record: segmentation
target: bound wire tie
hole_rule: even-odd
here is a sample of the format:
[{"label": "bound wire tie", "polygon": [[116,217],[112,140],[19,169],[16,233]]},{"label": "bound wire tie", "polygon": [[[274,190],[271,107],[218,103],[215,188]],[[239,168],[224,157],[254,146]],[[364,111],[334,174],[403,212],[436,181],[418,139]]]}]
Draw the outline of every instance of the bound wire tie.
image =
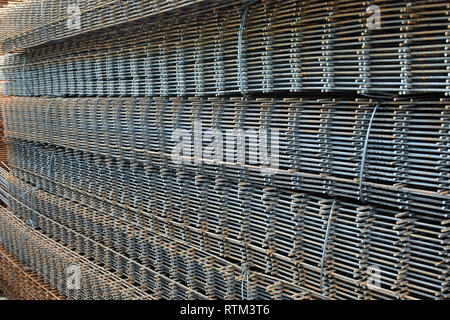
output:
[{"label": "bound wire tie", "polygon": [[[21,198],[25,197],[29,192],[30,194],[30,202],[31,214],[31,218],[27,220],[28,224],[30,225],[32,229],[35,229],[35,222],[36,218],[34,210],[34,206],[33,195],[34,191],[38,189],[37,187],[33,187],[33,188],[27,191],[20,195]],[[22,249],[23,251],[24,249],[24,247],[23,246],[27,236],[26,235],[26,231],[25,229],[21,237],[20,245]]]},{"label": "bound wire tie", "polygon": [[53,173],[53,168],[56,152],[56,150],[54,150],[51,155],[49,160],[49,164],[48,173],[50,185],[50,190],[52,190],[53,184],[53,177],[52,179]]},{"label": "bound wire tie", "polygon": [[23,63],[22,72],[22,78],[24,82],[27,93],[31,96],[32,94],[31,95],[31,90],[29,89],[27,80],[25,78],[25,72],[26,74],[25,70],[26,66],[27,56],[25,55]]},{"label": "bound wire tie", "polygon": [[44,17],[44,10],[45,0],[42,0],[41,3],[41,24],[44,31],[49,41],[51,42],[52,40],[49,34],[45,24]]},{"label": "bound wire tie", "polygon": [[[23,252],[24,253],[24,247],[24,243],[27,237],[26,232],[26,227],[23,232],[21,237],[20,246]],[[24,259],[26,260],[26,255],[24,254]]]},{"label": "bound wire tie", "polygon": [[36,214],[35,216],[34,208],[34,204],[33,197],[34,191],[38,189],[38,187],[33,187],[33,188],[25,192],[20,196],[21,198],[25,197],[29,192],[30,194],[30,202],[31,214],[31,218],[27,220],[27,221],[33,229],[35,228]]},{"label": "bound wire tie", "polygon": [[368,144],[370,136],[370,134],[373,122],[375,115],[381,103],[379,101],[375,106],[370,119],[367,130],[363,149],[361,162],[359,178],[359,199],[362,201],[366,200],[363,197],[362,191],[363,185],[363,180],[365,164],[367,153]]},{"label": "bound wire tie", "polygon": [[242,265],[241,278],[242,276],[241,285],[241,300],[245,300],[244,295],[244,278],[246,282],[246,300],[250,300],[249,281],[249,279],[250,267],[248,262],[247,262]]},{"label": "bound wire tie", "polygon": [[251,0],[244,5],[244,8],[242,13],[238,39],[238,69],[239,81],[240,91],[243,96],[247,95],[246,94],[244,87],[243,78],[243,70],[242,51],[243,37],[243,33],[245,29],[245,21],[248,13],[249,7],[259,1],[260,0]]},{"label": "bound wire tie", "polygon": [[49,144],[53,144],[53,136],[52,138],[51,130],[49,126],[49,115],[51,106],[51,102],[50,102],[47,108],[45,118],[45,123],[49,137]]},{"label": "bound wire tie", "polygon": [[376,92],[372,94],[370,93],[360,92],[362,93],[358,93],[361,95],[370,98],[379,99],[383,100],[382,99],[390,98],[391,99],[396,98],[400,95],[396,94],[393,94],[381,92]]},{"label": "bound wire tie", "polygon": [[324,242],[322,252],[320,268],[320,286],[321,294],[323,291],[323,285],[324,265],[326,255],[326,251],[328,244],[329,233],[331,225],[333,215],[336,203],[336,199],[334,199],[331,207],[328,220],[327,225]]}]

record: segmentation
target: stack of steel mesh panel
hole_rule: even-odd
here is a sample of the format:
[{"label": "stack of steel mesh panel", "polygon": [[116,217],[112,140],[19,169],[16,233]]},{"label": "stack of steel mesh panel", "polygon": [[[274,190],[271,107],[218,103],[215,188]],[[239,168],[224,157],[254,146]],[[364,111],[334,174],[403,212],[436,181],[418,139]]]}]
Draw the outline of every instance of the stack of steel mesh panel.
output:
[{"label": "stack of steel mesh panel", "polygon": [[241,23],[241,2],[236,1],[226,6],[221,3],[209,6],[193,15],[166,15],[157,20],[76,38],[70,41],[26,50],[26,54],[9,56],[6,60],[5,78],[10,82],[5,92],[10,95],[99,96],[147,96],[214,95],[240,93],[325,91],[356,91],[362,93],[384,92],[385,94],[450,93],[448,49],[449,34],[447,30],[450,6],[447,1],[374,1],[382,7],[384,17],[383,26],[380,30],[367,28],[367,1],[315,1],[279,0],[261,2],[250,7],[245,22]]},{"label": "stack of steel mesh panel", "polygon": [[[105,210],[92,203],[96,199],[91,199],[84,205],[84,200],[74,202],[63,197],[52,195],[45,191],[33,191],[25,200],[23,193],[32,190],[30,185],[9,176],[8,181],[10,188],[10,206],[14,212],[44,232],[50,234],[61,243],[93,260],[107,270],[114,270],[114,274],[124,277],[132,283],[139,283],[139,287],[154,292],[153,298],[177,299],[186,298],[202,299],[211,298],[237,298],[240,293],[240,275],[241,267],[221,258],[199,249],[195,244],[199,238],[198,231],[192,227],[192,241],[177,235],[178,242],[170,237],[180,232],[175,227],[172,234],[158,231],[168,227],[157,223],[162,219],[156,219],[154,228],[152,220],[144,217],[134,210],[126,210],[120,206],[113,207],[106,199],[102,206]],[[270,298],[270,288],[279,284],[283,289],[278,294],[291,299],[305,298],[309,296],[307,292],[296,284],[254,272],[251,278],[252,283],[247,292],[254,298]],[[241,255],[237,244],[234,254]],[[58,217],[58,212],[64,215]],[[217,241],[217,236],[212,241]]]},{"label": "stack of steel mesh panel", "polygon": [[[3,295],[12,300],[64,300],[63,296],[53,289],[41,278],[31,271],[27,270],[25,266],[12,255],[0,246],[0,289]],[[0,210],[3,214],[9,214],[6,209],[2,208]]]},{"label": "stack of steel mesh panel", "polygon": [[[23,4],[7,19],[12,27],[0,36],[7,48],[24,47],[24,53],[6,55],[2,72],[6,94],[14,95],[3,102],[4,129],[9,143],[9,171],[1,170],[0,195],[9,208],[0,214],[0,237],[8,250],[69,299],[393,299],[450,299],[450,119],[448,42],[449,4],[445,1],[373,1],[381,10],[381,28],[369,27],[368,1],[299,1],[263,0],[246,3],[239,1],[191,1],[115,2],[87,15],[81,31],[51,30],[66,18],[64,2],[59,11],[43,2]],[[79,289],[68,289],[66,269],[78,265],[83,279]],[[24,11],[35,17],[37,6],[49,24],[39,22],[20,32]],[[98,26],[141,20],[92,33]],[[127,7],[134,15],[118,14],[119,6]],[[67,38],[63,43],[50,41]]]},{"label": "stack of steel mesh panel", "polygon": [[[24,98],[9,98],[5,109],[6,133],[12,138],[50,144],[142,164],[155,163],[177,169],[179,164],[171,160],[178,143],[175,132],[179,128],[194,132],[197,120],[201,123],[203,137],[212,128],[224,133],[235,128],[250,128],[278,132],[279,147],[277,153],[279,160],[276,175],[272,177],[271,186],[322,193],[332,196],[343,196],[356,199],[367,199],[374,203],[398,205],[408,209],[415,203],[411,201],[416,194],[442,200],[445,208],[450,188],[448,177],[450,151],[447,146],[450,103],[448,99],[398,99],[381,103],[371,124],[371,132],[363,160],[364,142],[370,117],[377,104],[367,98],[346,99],[304,98],[275,99],[271,98],[246,99],[240,98],[147,98],[108,99],[86,98],[70,99]],[[182,162],[185,170],[194,174],[200,170],[205,175],[215,177],[219,166],[234,179],[240,179],[239,172],[243,170],[247,172],[246,180],[262,184],[266,178],[261,166],[232,162],[225,154],[219,159],[213,155],[210,159],[204,157],[201,169],[197,166],[192,147],[186,155],[192,157]],[[224,141],[224,147],[236,152],[238,147],[236,143],[231,144]],[[359,180],[362,166],[364,170],[361,185]]]},{"label": "stack of steel mesh panel", "polygon": [[[321,261],[321,253],[332,202],[330,198],[291,191],[275,187],[264,188],[256,183],[228,178],[220,174],[215,177],[189,175],[183,168],[165,169],[157,165],[141,165],[125,160],[116,160],[93,153],[31,144],[25,141],[14,145],[11,151],[17,162],[11,163],[13,174],[30,185],[60,197],[40,199],[36,190],[32,201],[27,194],[25,200],[34,202],[37,211],[46,212],[51,205],[60,224],[67,225],[114,247],[121,244],[123,252],[137,259],[145,259],[145,235],[163,235],[168,239],[189,243],[191,247],[235,261],[236,268],[250,260],[255,271],[265,272],[291,283],[309,287],[318,294],[322,292],[317,266]],[[328,242],[334,248],[327,255],[329,270],[322,281],[346,281],[360,290],[354,297],[367,297],[370,293],[364,293],[363,287],[367,267],[375,264],[385,271],[382,293],[392,296],[431,297],[445,296],[448,276],[448,254],[444,245],[448,240],[448,207],[427,212],[415,204],[401,211],[387,206],[364,205],[348,201],[336,201]],[[112,227],[109,234],[105,221],[102,234],[96,234],[94,218],[88,216],[95,215],[99,219],[117,219],[117,228]],[[427,269],[433,272],[422,275],[433,289],[415,289],[416,282]],[[74,205],[81,202],[71,215],[66,208],[64,216],[59,215],[67,200]],[[350,294],[337,285],[330,296],[344,296]],[[409,269],[414,262],[420,265],[418,274]],[[19,188],[12,193],[17,197],[25,193],[26,189]],[[122,239],[117,239],[118,228],[124,229]],[[127,241],[127,235],[132,235],[134,241]],[[165,269],[168,273],[171,267],[167,265]],[[143,181],[150,187],[143,187]],[[360,277],[359,282],[352,277]]]},{"label": "stack of steel mesh panel", "polygon": [[[73,238],[74,242],[69,246],[64,246],[31,227],[16,216],[7,211],[2,209],[2,214],[0,214],[2,242],[6,249],[32,268],[42,277],[51,284],[51,286],[69,298],[94,299],[104,298],[117,299],[141,299],[151,297],[144,291],[135,287],[118,276],[93,263],[81,255],[71,250],[71,247],[75,245],[82,238]],[[80,268],[82,273],[80,289],[71,289],[67,285],[67,270],[73,266]]]},{"label": "stack of steel mesh panel", "polygon": [[[165,12],[171,12],[177,14],[188,8],[196,8],[205,2],[214,2],[218,3],[224,1],[212,0],[156,0],[152,1],[142,0],[125,1],[121,0],[109,0],[105,1],[89,0],[79,0],[75,1],[65,0],[31,0],[16,4],[0,13],[0,41],[3,48],[6,52],[27,48],[54,41],[60,41],[81,34],[138,20]],[[82,17],[79,26],[75,25],[72,27],[70,20],[78,17]]]}]

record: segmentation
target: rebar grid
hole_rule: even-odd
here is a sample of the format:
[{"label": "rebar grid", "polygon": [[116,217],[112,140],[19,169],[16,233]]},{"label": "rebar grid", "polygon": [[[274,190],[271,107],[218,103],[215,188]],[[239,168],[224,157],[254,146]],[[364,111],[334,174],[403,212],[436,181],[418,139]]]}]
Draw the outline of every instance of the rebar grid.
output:
[{"label": "rebar grid", "polygon": [[[185,171],[215,176],[219,170],[237,180],[242,172],[249,181],[262,184],[270,184],[289,189],[323,193],[333,197],[342,196],[360,200],[362,194],[368,202],[382,205],[387,201],[398,208],[409,209],[413,199],[420,196],[443,201],[448,200],[450,155],[447,139],[450,124],[449,101],[445,99],[398,99],[394,102],[384,102],[371,124],[370,120],[375,103],[367,98],[348,99],[304,98],[275,99],[271,98],[246,99],[238,98],[103,99],[87,98],[70,99],[20,98],[8,98],[4,109],[5,133],[8,138],[46,143],[76,150],[86,151],[117,159],[146,164],[153,163],[175,168],[180,166],[173,160],[174,150],[179,141],[173,137],[176,129],[184,129],[191,133],[190,153],[181,161]],[[223,143],[224,155],[221,159],[195,154],[193,134],[196,124],[200,123],[203,136],[212,128],[225,135],[236,127],[279,132],[279,159],[275,174],[267,183],[263,164],[240,163],[228,159],[225,154],[229,147],[235,154],[239,146]],[[364,148],[369,123],[371,127],[367,148]],[[246,151],[258,154],[260,149],[251,150],[246,142]],[[200,142],[204,149],[211,142],[204,139]],[[201,166],[195,161],[195,157],[201,157]],[[364,179],[360,187],[361,167]]]},{"label": "rebar grid", "polygon": [[[105,28],[119,26],[125,23],[135,23],[145,18],[155,18],[163,14],[182,14],[186,10],[199,10],[199,4],[203,7],[212,4],[226,6],[228,1],[210,0],[134,0],[130,1],[124,0],[79,0],[75,1],[65,0],[32,0],[26,2],[18,3],[4,10],[0,15],[0,41],[4,52],[11,52],[53,42],[60,42],[85,33],[95,32]],[[70,20],[79,17],[80,25],[75,27],[70,26]]]},{"label": "rebar grid", "polygon": [[[0,197],[9,207],[0,211],[0,236],[6,249],[63,295],[75,299],[449,299],[450,258],[450,146],[448,32],[450,6],[447,1],[371,1],[383,10],[380,28],[369,25],[368,1],[296,1],[292,0],[228,1],[112,1],[81,11],[82,30],[68,32],[60,23],[67,23],[64,0],[57,9],[50,1],[32,1],[11,11],[10,26],[0,37],[6,49],[27,48],[24,53],[7,55],[1,65],[4,93],[16,96],[1,100],[11,171],[0,169]],[[207,157],[208,131],[224,135],[236,129],[269,133],[263,144],[224,145],[222,157]],[[80,266],[83,280],[78,290],[67,289],[67,267]],[[176,160],[178,130],[184,130],[192,142]],[[20,31],[24,11],[39,19]],[[252,163],[267,145],[270,162]],[[244,150],[243,163],[234,157]],[[81,6],[92,5],[92,1],[81,1]],[[269,139],[278,134],[279,141]]]},{"label": "rebar grid", "polygon": [[11,300],[64,300],[65,298],[52,288],[41,278],[26,267],[0,245],[0,289],[7,298]]},{"label": "rebar grid", "polygon": [[6,56],[4,69],[5,91],[6,95],[61,96],[171,96],[276,93],[317,91],[328,92],[355,92],[366,94],[400,95],[450,92],[448,49],[449,35],[447,29],[450,9],[448,1],[373,1],[382,7],[383,23],[379,30],[368,26],[367,1],[327,1],[267,0],[257,2],[250,7],[245,22],[245,28],[240,38],[242,8],[241,1],[236,1],[233,6],[215,9],[206,6],[192,14],[169,15],[157,20],[76,38],[64,42],[29,49],[25,54]]},{"label": "rebar grid", "polygon": [[[332,201],[322,196],[314,196],[273,187],[264,189],[258,184],[227,179],[220,175],[214,178],[158,167],[144,167],[125,161],[117,161],[90,153],[50,148],[23,142],[17,144],[20,162],[12,164],[14,174],[22,180],[30,183],[29,187],[12,188],[12,193],[17,196],[22,195],[34,185],[55,195],[33,191],[35,211],[54,212],[53,217],[60,223],[85,234],[140,261],[145,258],[152,268],[158,268],[173,276],[174,264],[156,254],[144,250],[158,247],[145,238],[154,234],[163,235],[162,244],[175,240],[209,254],[232,260],[239,266],[249,262],[255,270],[330,298],[373,298],[379,295],[392,298],[429,298],[446,297],[448,290],[448,259],[445,244],[448,240],[447,210],[435,211],[430,215],[416,207],[409,210],[399,211],[392,208],[337,201],[328,242],[322,290],[319,275],[322,251]],[[375,263],[383,270],[381,287],[373,292],[365,288],[368,275],[366,269]],[[51,179],[45,169],[55,150],[55,172],[60,173]],[[83,181],[74,181],[73,176],[82,177]],[[31,212],[27,211],[21,215],[30,218]],[[255,298],[269,298],[265,296],[251,296]],[[217,294],[215,298],[225,298]]]}]

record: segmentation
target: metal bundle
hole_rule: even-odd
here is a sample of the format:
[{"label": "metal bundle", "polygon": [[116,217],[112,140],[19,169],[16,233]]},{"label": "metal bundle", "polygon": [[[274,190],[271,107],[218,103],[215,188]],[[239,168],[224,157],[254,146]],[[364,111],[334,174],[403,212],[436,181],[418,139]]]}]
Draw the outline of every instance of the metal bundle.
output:
[{"label": "metal bundle", "polygon": [[[12,9],[0,38],[6,49],[27,48],[24,53],[6,55],[1,68],[5,94],[17,96],[1,101],[9,154],[9,172],[0,168],[0,199],[9,206],[0,213],[0,239],[3,246],[68,299],[446,299],[450,298],[450,216],[450,142],[448,34],[449,6],[448,1],[371,1],[381,9],[381,26],[371,26],[367,1],[272,0],[248,1],[157,1],[102,2],[82,1],[81,30],[65,30],[67,2],[30,2]],[[81,266],[82,284],[78,291],[67,288],[67,267]],[[20,30],[24,20],[41,15],[39,20]]]},{"label": "metal bundle", "polygon": [[450,93],[448,49],[449,34],[447,30],[449,17],[449,5],[447,1],[374,1],[383,11],[383,21],[378,29],[368,25],[367,1],[265,1],[254,2],[243,14],[243,7],[239,0],[228,6],[207,7],[196,14],[167,15],[157,20],[137,25],[126,25],[122,28],[90,34],[67,41],[29,49],[25,54],[7,56],[3,70],[7,95],[30,96],[175,96],[303,92],[307,91],[377,93],[400,95],[423,93],[439,93],[446,94]]},{"label": "metal bundle", "polygon": [[[41,277],[51,284],[52,287],[70,299],[147,299],[151,296],[139,289],[134,287],[126,281],[97,265],[70,249],[71,247],[64,246],[31,227],[25,222],[21,220],[14,214],[2,208],[0,218],[0,229],[3,246],[11,253],[24,263],[32,268]],[[74,266],[80,268],[82,276],[81,281],[80,289],[69,289],[67,285],[68,273],[69,268]],[[74,241],[80,240],[75,238]]]},{"label": "metal bundle", "polygon": [[[149,228],[154,222],[133,212],[127,212],[119,207],[114,207],[105,203],[102,207],[89,205],[95,200],[91,199],[88,204],[73,202],[43,191],[35,191],[31,193],[31,198],[23,199],[23,191],[33,187],[14,178],[9,180],[12,199],[10,205],[14,213],[28,221],[32,220],[34,226],[49,234],[63,245],[71,246],[75,251],[86,256],[102,266],[105,272],[111,272],[127,279],[132,284],[153,293],[152,298],[179,299],[236,298],[241,296],[242,268],[224,259],[200,249],[192,243],[177,236],[176,241],[167,233],[158,231],[158,226]],[[304,299],[310,296],[307,291],[295,284],[257,272],[252,271],[246,283],[246,295],[259,299],[267,299],[279,296],[288,299]],[[275,285],[283,288],[274,293],[270,292]],[[23,205],[23,202],[29,203],[33,202],[33,208]]]},{"label": "metal bundle", "polygon": [[[245,174],[248,181],[264,185],[267,180],[264,168],[268,165],[262,163],[260,149],[250,151],[248,141],[244,142],[247,154],[253,153],[259,157],[258,163],[239,163],[235,155],[231,160],[226,157],[226,152],[238,153],[236,139],[229,144],[225,136],[237,128],[249,128],[274,134],[277,129],[279,134],[276,174],[271,177],[270,185],[301,191],[307,191],[368,201],[373,203],[411,210],[418,196],[431,205],[443,209],[448,208],[450,153],[447,142],[450,122],[448,99],[407,99],[377,103],[367,99],[292,98],[281,100],[269,98],[249,99],[236,98],[110,99],[70,99],[10,98],[4,108],[7,137],[45,143],[143,164],[153,163],[177,169],[180,164],[174,160],[174,151],[178,143],[174,131],[181,129],[189,130],[191,145],[182,164],[186,171],[215,177],[218,169],[235,180]],[[223,158],[194,153],[195,144],[199,143],[204,149],[210,142],[206,138],[197,143],[193,134],[199,120],[203,136],[211,129],[217,129],[223,136]],[[274,141],[268,138],[269,147]],[[270,148],[267,155],[272,156]]]},{"label": "metal bundle", "polygon": [[[66,39],[89,32],[94,32],[107,27],[113,27],[121,24],[134,22],[138,20],[169,12],[173,14],[179,14],[187,9],[198,8],[198,4],[206,5],[210,3],[219,3],[219,1],[191,0],[135,0],[131,1],[113,0],[102,1],[92,0],[79,0],[75,1],[65,0],[32,0],[18,3],[6,8],[0,16],[0,42],[5,52],[9,52],[36,46],[47,43]],[[79,18],[79,26],[72,26],[71,19]]]},{"label": "metal bundle", "polygon": [[[447,210],[434,211],[433,215],[411,210],[398,211],[388,207],[365,205],[289,191],[274,187],[265,187],[244,180],[236,182],[219,173],[214,179],[181,171],[168,170],[157,166],[140,166],[124,160],[116,160],[91,153],[52,148],[16,141],[12,150],[15,160],[12,166],[14,175],[40,190],[33,193],[35,210],[41,212],[53,212],[52,219],[132,258],[139,260],[147,257],[150,267],[172,274],[173,266],[170,259],[159,258],[141,249],[153,247],[147,237],[162,236],[161,242],[172,248],[168,242],[174,241],[208,254],[213,261],[215,256],[235,262],[230,265],[236,269],[248,263],[252,270],[311,291],[320,297],[335,298],[442,298],[448,297],[448,251],[444,244],[448,242]],[[381,284],[379,288],[367,288],[368,268],[374,265],[381,269]],[[17,198],[28,190],[20,185],[11,191]],[[201,291],[212,293],[207,281]],[[262,296],[252,293],[251,298],[268,298],[267,294]],[[103,229],[103,233],[96,233],[96,224]],[[30,218],[29,210],[23,217]],[[190,279],[187,274],[179,279]],[[132,239],[127,240],[127,235],[132,235]],[[417,286],[424,281],[427,285]]]},{"label": "metal bundle", "polygon": [[[20,300],[64,300],[64,297],[59,293],[53,289],[41,278],[36,274],[28,269],[19,261],[2,247],[0,247],[0,289],[3,295],[9,299]],[[3,215],[7,210],[1,207],[0,211]]]}]

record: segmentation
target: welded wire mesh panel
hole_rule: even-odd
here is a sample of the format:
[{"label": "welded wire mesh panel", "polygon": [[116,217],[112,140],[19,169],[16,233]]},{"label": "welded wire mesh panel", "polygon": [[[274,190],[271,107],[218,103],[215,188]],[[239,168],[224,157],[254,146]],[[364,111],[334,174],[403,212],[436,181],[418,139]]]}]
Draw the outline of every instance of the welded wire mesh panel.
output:
[{"label": "welded wire mesh panel", "polygon": [[448,32],[449,6],[447,1],[373,1],[383,15],[382,23],[374,27],[370,23],[371,16],[365,1],[270,1],[266,0],[244,8],[239,0],[228,6],[215,2],[209,6],[201,6],[192,14],[169,14],[144,23],[125,25],[121,28],[89,34],[61,43],[56,43],[29,49],[26,54],[6,56],[3,78],[7,81],[4,92],[9,95],[100,96],[168,96],[303,92],[311,91],[398,94],[436,93],[449,94]]},{"label": "welded wire mesh panel", "polygon": [[[165,257],[158,247],[169,241],[178,242],[215,257],[227,259],[236,270],[246,263],[251,263],[252,270],[307,289],[330,298],[376,298],[380,295],[386,298],[425,297],[445,297],[448,289],[446,281],[448,274],[446,249],[430,236],[423,239],[421,245],[425,248],[434,246],[439,254],[433,257],[416,253],[415,261],[420,260],[424,267],[411,267],[409,250],[425,230],[444,241],[448,238],[446,210],[436,211],[434,221],[415,208],[401,212],[386,207],[365,205],[338,200],[333,206],[333,199],[286,191],[278,188],[265,189],[253,183],[236,182],[220,176],[214,179],[158,167],[134,166],[127,161],[117,161],[88,153],[38,146],[18,141],[13,148],[14,152],[20,152],[20,162],[12,163],[13,173],[31,185],[14,187],[12,193],[18,198],[34,185],[53,194],[35,191],[32,200],[38,212],[56,212],[52,219],[102,243],[113,250],[137,260],[144,259],[150,264],[146,266],[171,275],[173,260]],[[380,268],[382,275],[379,288],[368,287],[368,268]],[[417,272],[424,271],[434,265],[437,272],[423,276],[432,288],[416,289]],[[152,246],[147,238],[154,234],[161,236],[160,243]],[[145,179],[153,188],[141,188],[137,182]],[[73,171],[85,180],[81,182],[70,180]],[[209,284],[204,282],[200,292],[212,292]],[[52,157],[55,175],[46,170]],[[420,228],[411,218],[429,222]],[[32,218],[32,211],[22,213],[23,218]],[[201,272],[197,275],[199,283],[207,276]],[[152,248],[163,256],[141,250]],[[239,296],[240,288],[234,288],[235,297]],[[96,228],[104,228],[102,233],[95,233]],[[253,293],[253,298],[266,298]],[[26,195],[24,201],[32,201]],[[214,287],[221,285],[213,282]]]},{"label": "welded wire mesh panel", "polygon": [[[2,215],[0,215],[1,224],[2,242],[6,249],[17,257],[26,264],[31,266],[35,271],[55,288],[69,298],[86,299],[98,299],[102,298],[111,299],[141,299],[149,297],[149,295],[132,286],[125,281],[111,273],[108,273],[85,258],[52,240],[40,232],[34,230],[24,222],[19,220],[16,216],[2,208]],[[81,269],[84,276],[81,280],[80,290],[72,290],[67,288],[67,276],[66,272],[71,266],[75,266]]]},{"label": "welded wire mesh panel", "polygon": [[[3,248],[0,248],[0,289],[4,297],[5,296],[11,300],[62,300],[65,298],[59,293],[50,287],[43,279],[33,272],[26,269],[26,267],[12,255]],[[1,210],[3,215],[5,210]]]},{"label": "welded wire mesh panel", "polygon": [[184,0],[158,0],[154,1],[140,0],[109,0],[105,1],[89,0],[79,0],[75,1],[65,0],[32,0],[15,3],[7,7],[0,16],[0,41],[4,51],[12,51],[31,47],[55,41],[62,41],[71,37],[90,32],[94,32],[107,27],[112,27],[126,23],[136,22],[144,18],[155,18],[159,15],[170,12],[172,14],[182,14],[185,9],[198,9],[198,5],[218,4],[225,5],[226,1]]},{"label": "welded wire mesh panel", "polygon": [[[72,249],[101,265],[105,272],[125,277],[130,284],[138,285],[154,293],[153,298],[178,299],[234,298],[241,297],[240,281],[240,266],[200,249],[193,241],[188,243],[177,235],[180,231],[176,225],[171,227],[175,233],[168,234],[159,228],[155,228],[152,220],[150,229],[148,222],[137,225],[110,215],[111,213],[124,214],[129,217],[138,214],[116,207],[107,205],[104,212],[96,211],[60,197],[56,197],[42,191],[33,191],[33,197],[40,194],[45,198],[33,198],[35,208],[25,207],[20,200],[14,200],[11,206],[16,214],[28,221],[34,221],[33,225],[46,232],[63,245],[72,246]],[[306,290],[298,286],[261,273],[253,272],[251,278],[259,281],[248,280],[250,284],[248,291],[252,298],[267,299],[271,297],[267,290],[276,283],[281,282],[288,288],[292,299],[305,298],[309,296]],[[12,195],[20,197],[24,188],[32,187],[14,179],[10,181]],[[49,210],[63,214],[58,217],[52,213],[40,214]],[[198,233],[193,231],[192,236],[199,241]],[[95,232],[99,227],[103,233]]]},{"label": "welded wire mesh panel", "polygon": [[[270,176],[269,184],[292,189],[338,195],[385,205],[387,200],[393,206],[409,208],[412,203],[408,201],[413,194],[430,195],[448,201],[449,182],[448,178],[449,156],[446,140],[449,123],[448,102],[445,98],[426,101],[408,99],[382,103],[373,120],[367,144],[365,140],[370,119],[376,104],[367,99],[288,99],[282,100],[265,98],[257,99],[226,98],[184,99],[67,99],[11,98],[4,109],[7,136],[95,153],[141,164],[156,163],[173,168],[180,168],[180,162],[173,160],[180,145],[177,130],[186,130],[189,134],[189,142],[181,166],[188,172],[214,176],[219,172],[238,180],[242,172],[249,181],[263,185],[266,179],[265,164],[260,161],[262,149],[250,150],[249,140],[244,141],[248,156],[239,163],[237,156],[227,157],[229,150],[237,152],[239,146],[227,140],[235,128],[252,128],[258,132],[277,133],[277,141],[267,137],[269,148],[273,142],[278,145],[276,153],[268,148],[268,157],[273,168],[275,175]],[[203,139],[211,128],[223,135],[223,153],[214,153],[210,156],[206,153],[210,140]],[[193,134],[197,127],[201,129],[200,140]],[[258,158],[255,164],[250,158],[252,153]],[[201,154],[195,152],[199,145]]]},{"label": "welded wire mesh panel", "polygon": [[[242,1],[80,1],[80,14],[67,11],[68,1],[29,1],[10,10],[0,23],[9,25],[0,32],[5,51],[26,48],[25,52],[6,55],[1,61],[0,80],[7,98],[1,101],[5,133],[9,148],[9,170],[0,169],[0,199],[9,206],[0,213],[0,243],[28,268],[69,299],[449,299],[450,183],[449,114],[448,1],[325,1],[263,0],[246,3]],[[67,287],[67,269],[81,271],[80,289]],[[81,28],[60,27],[75,18],[80,18]],[[380,25],[373,25],[373,13],[381,9]]]}]

